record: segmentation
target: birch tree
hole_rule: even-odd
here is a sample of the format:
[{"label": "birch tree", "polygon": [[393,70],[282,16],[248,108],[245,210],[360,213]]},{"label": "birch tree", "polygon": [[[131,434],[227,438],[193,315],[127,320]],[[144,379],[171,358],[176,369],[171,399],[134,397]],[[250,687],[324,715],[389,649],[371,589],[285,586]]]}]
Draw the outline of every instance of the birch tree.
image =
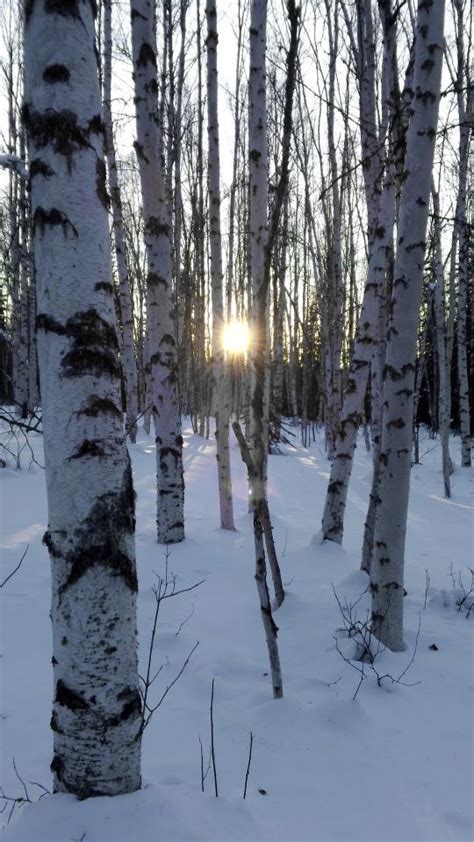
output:
[{"label": "birch tree", "polygon": [[147,399],[151,403],[156,441],[157,475],[157,535],[159,543],[176,543],[184,539],[184,488],[182,454],[182,440],[178,397],[176,340],[173,319],[171,245],[171,224],[166,192],[157,94],[158,90],[154,4],[149,0],[131,0],[131,19],[137,138],[135,145],[139,165],[148,267],[147,282],[147,311],[149,394]]},{"label": "birch tree", "polygon": [[133,327],[133,314],[128,271],[123,221],[123,210],[118,176],[113,128],[111,95],[112,89],[112,0],[103,0],[103,27],[104,49],[103,76],[103,102],[106,155],[111,204],[115,251],[119,284],[122,333],[121,354],[125,386],[127,432],[132,442],[136,442],[138,409],[137,398],[137,375],[134,346]]},{"label": "birch tree", "polygon": [[433,282],[436,346],[438,362],[439,395],[438,400],[438,423],[442,452],[442,464],[444,491],[446,499],[451,497],[450,477],[453,471],[449,448],[450,418],[450,400],[447,393],[450,380],[447,373],[448,365],[446,342],[445,295],[444,271],[442,253],[441,221],[440,217],[439,196],[433,185],[432,189],[434,220],[434,277]]},{"label": "birch tree", "polygon": [[207,31],[207,95],[208,117],[208,173],[210,253],[212,296],[212,333],[213,385],[216,427],[216,439],[220,517],[221,528],[234,530],[229,440],[229,393],[223,347],[224,307],[221,230],[220,161],[218,111],[217,32],[217,17],[215,0],[207,0],[206,5]]},{"label": "birch tree", "polygon": [[48,529],[43,539],[51,557],[54,695],[51,724],[54,734],[54,790],[84,797],[132,792],[140,787],[141,702],[137,669],[136,615],[137,580],[134,551],[134,495],[130,463],[125,445],[120,404],[120,370],[114,314],[108,221],[104,198],[103,124],[101,118],[92,2],[29,0],[25,10],[25,96],[24,117],[29,143],[32,219],[38,295],[37,330],[42,399],[48,506]]},{"label": "birch tree", "polygon": [[417,15],[414,78],[414,96],[411,108],[411,121],[408,129],[404,179],[400,205],[400,215],[385,369],[383,381],[383,428],[380,458],[382,469],[374,542],[374,556],[371,570],[372,618],[374,633],[390,650],[400,651],[404,648],[403,633],[403,584],[404,558],[411,460],[413,396],[417,335],[425,250],[425,242],[438,115],[443,49],[444,2],[428,3],[420,0]]},{"label": "birch tree", "polygon": [[[459,407],[462,447],[462,466],[471,467],[471,429],[469,397],[469,384],[467,358],[467,320],[469,273],[469,226],[467,216],[468,175],[473,101],[472,84],[466,64],[464,40],[464,0],[452,0],[456,11],[456,24],[457,70],[455,82],[458,109],[459,125],[459,174],[455,224],[458,232],[458,295],[457,318],[457,356],[459,391]],[[468,97],[465,92],[469,92],[471,114],[466,107]]]},{"label": "birch tree", "polygon": [[[344,398],[322,522],[322,538],[342,544],[345,508],[359,426],[362,418],[370,371],[378,364],[374,356],[380,351],[385,331],[384,304],[386,278],[392,254],[395,217],[396,177],[396,157],[404,147],[403,131],[399,124],[401,107],[396,54],[396,21],[392,18],[391,0],[386,0],[382,7],[382,20],[384,24],[384,80],[392,129],[387,148],[388,163],[381,195],[378,186],[380,175],[383,143],[378,142],[374,150],[375,116],[373,67],[367,78],[362,52],[364,40],[354,49],[361,79],[360,115],[362,154],[375,156],[370,166],[363,167],[368,214],[370,250],[367,277]],[[377,408],[373,399],[372,421],[375,427]]]}]

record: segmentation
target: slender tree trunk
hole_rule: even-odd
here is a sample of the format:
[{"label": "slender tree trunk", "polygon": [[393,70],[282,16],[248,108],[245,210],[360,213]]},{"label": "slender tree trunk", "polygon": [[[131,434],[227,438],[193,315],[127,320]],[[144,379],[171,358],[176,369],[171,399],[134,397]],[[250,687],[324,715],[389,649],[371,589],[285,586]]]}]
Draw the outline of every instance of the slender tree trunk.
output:
[{"label": "slender tree trunk", "polygon": [[417,17],[414,80],[415,97],[412,104],[412,116],[408,131],[404,181],[401,198],[397,248],[385,369],[383,403],[384,407],[382,445],[380,459],[383,465],[374,540],[374,557],[371,570],[372,618],[374,633],[389,648],[395,651],[403,650],[403,571],[411,459],[413,396],[417,336],[433,158],[437,127],[443,48],[444,1],[429,5],[422,0],[419,4]]},{"label": "slender tree trunk", "polygon": [[447,374],[445,301],[444,284],[444,274],[441,245],[441,225],[438,193],[433,188],[434,236],[435,240],[434,249],[434,296],[436,345],[438,360],[439,392],[438,397],[438,422],[442,451],[442,466],[445,497],[449,499],[451,495],[450,478],[452,471],[452,466],[449,449],[450,420],[449,415],[450,404],[447,394],[448,379]]},{"label": "slender tree trunk", "polygon": [[154,7],[151,0],[131,0],[131,20],[135,91],[137,138],[135,145],[139,165],[148,263],[147,289],[150,389],[149,400],[152,406],[156,440],[157,468],[157,534],[159,543],[176,543],[184,539],[184,490],[181,427],[178,396],[176,342],[173,321],[171,254],[171,227],[164,177],[157,96],[156,42],[154,28]]},{"label": "slender tree trunk", "polygon": [[470,146],[472,114],[467,112],[466,107],[467,97],[464,90],[467,80],[464,50],[464,0],[453,0],[456,9],[457,39],[457,71],[456,86],[460,132],[459,147],[459,170],[458,195],[456,207],[456,225],[458,233],[459,252],[458,257],[458,295],[457,318],[457,357],[459,388],[459,410],[461,431],[462,451],[461,463],[463,467],[471,467],[471,432],[467,354],[467,320],[469,277],[469,227],[467,217],[467,188]]},{"label": "slender tree trunk", "polygon": [[258,498],[251,501],[254,505],[265,496],[266,470],[266,460],[268,441],[268,422],[267,405],[265,400],[266,384],[268,289],[265,283],[265,262],[268,231],[268,170],[267,147],[266,80],[266,26],[267,0],[253,0],[251,7],[250,46],[249,121],[249,159],[250,205],[249,213],[251,282],[252,288],[250,363],[251,375],[251,453],[257,470],[258,482],[254,491]]},{"label": "slender tree trunk", "polygon": [[226,309],[227,319],[231,319],[233,286],[235,282],[235,229],[238,168],[241,127],[241,103],[242,45],[243,17],[246,11],[242,8],[244,0],[238,0],[237,14],[238,28],[234,95],[235,99],[234,110],[234,128],[233,151],[232,179],[230,188],[229,207],[229,232],[227,278],[226,289]]},{"label": "slender tree trunk", "polygon": [[[188,0],[180,0],[180,24],[181,42],[179,56],[177,94],[177,98],[174,133],[174,159],[175,163],[174,176],[174,253],[175,275],[175,332],[178,350],[180,396],[182,401],[185,393],[186,383],[187,355],[183,340],[185,324],[185,307],[187,288],[189,284],[189,273],[182,272],[181,264],[182,246],[181,242],[183,205],[182,196],[181,168],[182,164],[182,128],[183,92],[185,68],[186,20]],[[185,286],[185,277],[187,282]]]},{"label": "slender tree trunk", "polygon": [[374,343],[378,342],[378,328],[379,310],[383,296],[390,251],[392,245],[395,210],[395,189],[392,167],[383,188],[380,206],[380,215],[369,263],[368,273],[348,379],[335,450],[335,457],[332,464],[322,523],[323,538],[342,544],[345,508],[358,431],[364,409],[364,402],[368,384]]},{"label": "slender tree trunk", "polygon": [[342,377],[341,360],[343,333],[343,288],[342,265],[342,214],[341,185],[336,150],[335,121],[336,64],[339,45],[339,0],[335,1],[333,12],[328,0],[326,0],[329,48],[327,119],[327,136],[332,202],[332,223],[328,238],[327,287],[328,320],[327,331],[327,339],[324,350],[325,391],[326,398],[325,413],[325,424],[327,451],[330,460],[334,459],[337,433],[339,423],[342,399]]},{"label": "slender tree trunk", "polygon": [[234,530],[233,508],[229,442],[229,390],[223,344],[224,310],[220,204],[220,159],[218,114],[217,31],[217,18],[215,0],[207,0],[206,5],[207,29],[207,57],[208,151],[209,215],[213,326],[212,345],[213,367],[213,387],[216,423],[216,454],[217,460],[220,515],[220,522],[223,529]]},{"label": "slender tree trunk", "polygon": [[117,168],[113,131],[111,100],[112,72],[112,0],[103,0],[104,61],[103,66],[103,103],[106,153],[116,259],[120,293],[120,306],[122,322],[122,362],[125,385],[126,411],[126,429],[131,441],[136,442],[138,409],[137,400],[137,373],[134,347],[133,326],[133,313],[128,272],[123,222],[123,212]]},{"label": "slender tree trunk", "polygon": [[59,5],[36,0],[27,6],[25,32],[25,97],[24,116],[29,142],[32,216],[38,299],[37,330],[42,399],[49,520],[44,540],[50,552],[52,575],[53,664],[55,693],[51,726],[54,732],[54,791],[72,792],[82,798],[94,795],[116,795],[140,788],[141,701],[138,684],[136,628],[137,581],[134,551],[134,496],[130,463],[125,444],[120,403],[120,370],[114,314],[108,221],[104,200],[103,125],[101,118],[92,2]]}]

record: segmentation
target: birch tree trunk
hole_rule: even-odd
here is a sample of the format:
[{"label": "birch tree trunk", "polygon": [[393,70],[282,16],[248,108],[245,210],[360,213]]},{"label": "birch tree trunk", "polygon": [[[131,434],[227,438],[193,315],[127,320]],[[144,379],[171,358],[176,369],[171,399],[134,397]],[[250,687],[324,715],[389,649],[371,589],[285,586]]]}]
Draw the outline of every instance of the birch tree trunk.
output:
[{"label": "birch tree trunk", "polygon": [[438,358],[439,391],[438,402],[438,421],[442,452],[442,466],[445,498],[451,498],[450,476],[453,472],[449,449],[450,417],[450,404],[448,400],[447,391],[449,380],[447,374],[446,334],[444,275],[441,240],[441,224],[438,192],[433,189],[434,235],[435,242],[434,247],[434,300],[436,345]]},{"label": "birch tree trunk", "polygon": [[329,45],[329,51],[327,117],[327,139],[330,167],[329,174],[332,198],[332,222],[328,235],[328,246],[327,277],[326,281],[328,314],[327,335],[324,351],[325,395],[325,427],[328,458],[333,461],[342,401],[342,378],[341,359],[343,336],[343,299],[344,293],[342,271],[342,211],[341,188],[336,150],[335,117],[336,66],[339,43],[339,0],[336,0],[332,13],[329,0],[325,0]]},{"label": "birch tree trunk", "polygon": [[253,491],[257,498],[252,500],[254,504],[265,497],[266,471],[268,436],[268,409],[266,401],[267,355],[268,288],[265,282],[265,262],[268,231],[268,169],[267,146],[266,81],[266,44],[267,0],[252,0],[251,11],[250,40],[249,121],[249,167],[250,201],[249,212],[250,256],[252,296],[250,350],[251,385],[251,451],[258,478]]},{"label": "birch tree trunk", "polygon": [[216,449],[221,529],[234,530],[231,472],[229,444],[229,401],[230,397],[223,345],[224,311],[221,227],[221,219],[219,126],[218,122],[217,17],[215,0],[207,0],[206,5],[207,31],[207,85],[208,125],[208,169],[209,203],[210,254],[212,297],[212,332],[213,386],[216,426]]},{"label": "birch tree trunk", "polygon": [[467,97],[464,91],[465,84],[469,89],[466,70],[464,48],[464,29],[463,0],[453,0],[456,9],[457,39],[457,69],[456,88],[460,131],[459,148],[459,170],[458,193],[456,208],[456,224],[459,245],[458,262],[457,341],[457,355],[459,390],[459,407],[462,448],[461,463],[463,467],[471,467],[471,431],[469,395],[469,384],[467,360],[467,320],[469,273],[469,227],[467,217],[467,191],[471,127],[468,121],[472,119],[472,114],[467,114],[466,103]]},{"label": "birch tree trunk", "polygon": [[120,306],[122,322],[122,341],[121,346],[123,371],[125,383],[126,413],[126,428],[132,442],[136,442],[138,409],[137,398],[137,372],[134,348],[133,327],[133,315],[124,232],[122,203],[118,178],[113,129],[111,101],[112,66],[112,0],[103,0],[103,26],[104,48],[103,79],[103,91],[105,143],[115,248],[120,294]]},{"label": "birch tree trunk", "polygon": [[[396,186],[396,148],[403,148],[403,132],[399,126],[400,96],[397,74],[395,22],[385,20],[392,17],[390,2],[384,16],[384,69],[393,127],[388,149],[389,161],[381,195],[378,186],[382,156],[379,150],[370,167],[364,167],[367,207],[368,207],[370,252],[367,279],[361,308],[341,415],[322,522],[322,538],[342,544],[345,509],[359,427],[363,414],[370,373],[378,366],[377,356],[381,354],[385,333],[385,284],[393,248],[393,235],[395,220]],[[375,107],[373,103],[374,91],[369,88],[364,69],[360,69],[361,83],[365,80],[361,93],[361,136],[363,155],[374,153]],[[356,59],[362,64],[363,44],[360,44]],[[379,211],[374,224],[374,209]],[[373,72],[368,76],[374,85]],[[373,427],[377,425],[373,412]],[[374,460],[379,457],[375,451]]]},{"label": "birch tree trunk", "polygon": [[186,19],[188,4],[188,0],[180,0],[180,26],[181,40],[178,65],[177,103],[176,107],[174,139],[174,239],[175,287],[175,333],[178,351],[178,365],[180,373],[180,399],[182,400],[185,392],[186,370],[187,363],[186,356],[186,350],[183,346],[183,334],[185,322],[185,312],[186,290],[184,283],[184,273],[181,268],[181,255],[182,217],[183,209],[181,175],[182,149],[182,116],[183,90],[185,69]]},{"label": "birch tree trunk", "polygon": [[148,266],[147,284],[149,393],[146,400],[151,402],[156,439],[157,471],[157,535],[159,543],[176,543],[184,539],[184,488],[182,454],[182,440],[178,397],[176,340],[173,319],[171,249],[171,225],[166,196],[157,95],[158,88],[157,75],[156,42],[154,27],[154,6],[151,0],[131,0],[131,21],[135,92],[137,139],[135,147],[139,164]]},{"label": "birch tree trunk", "polygon": [[25,97],[24,116],[29,142],[32,216],[38,299],[37,330],[42,399],[49,520],[44,541],[50,552],[52,575],[53,664],[55,693],[51,726],[54,732],[54,791],[72,792],[82,798],[94,795],[116,795],[140,788],[141,703],[137,670],[136,603],[137,581],[134,551],[134,495],[130,463],[125,444],[120,406],[120,371],[111,282],[110,243],[104,193],[103,133],[94,38],[93,4],[32,0],[26,7],[25,42]]},{"label": "birch tree trunk", "polygon": [[404,648],[403,633],[403,585],[404,557],[411,460],[413,395],[418,324],[434,149],[437,128],[443,45],[444,1],[430,4],[420,0],[417,13],[413,103],[411,121],[408,129],[405,174],[401,198],[397,248],[385,369],[383,403],[384,408],[382,442],[380,460],[383,465],[374,540],[374,556],[371,569],[372,619],[374,633],[390,650],[400,651]]}]

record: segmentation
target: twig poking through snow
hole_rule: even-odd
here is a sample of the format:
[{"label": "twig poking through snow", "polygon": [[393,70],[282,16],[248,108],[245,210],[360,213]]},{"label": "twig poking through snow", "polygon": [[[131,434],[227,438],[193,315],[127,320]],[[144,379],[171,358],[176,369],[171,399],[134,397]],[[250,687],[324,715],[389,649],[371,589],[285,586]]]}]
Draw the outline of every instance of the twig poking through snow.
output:
[{"label": "twig poking through snow", "polygon": [[213,705],[214,699],[214,684],[215,680],[213,677],[211,687],[210,714],[210,721],[211,743],[211,754],[213,771],[215,792],[215,796],[218,797],[218,791],[217,776],[215,756],[214,735]]},{"label": "twig poking through snow", "polygon": [[245,800],[247,792],[248,781],[249,777],[251,761],[252,756],[253,738],[253,734],[254,733],[250,732],[250,740],[248,760],[245,778],[244,788],[243,795],[243,799]]},{"label": "twig poking through snow", "polygon": [[15,574],[20,568],[29,548],[29,545],[27,545],[22,555],[18,564],[14,569],[0,584],[0,588],[4,588],[3,587]]}]

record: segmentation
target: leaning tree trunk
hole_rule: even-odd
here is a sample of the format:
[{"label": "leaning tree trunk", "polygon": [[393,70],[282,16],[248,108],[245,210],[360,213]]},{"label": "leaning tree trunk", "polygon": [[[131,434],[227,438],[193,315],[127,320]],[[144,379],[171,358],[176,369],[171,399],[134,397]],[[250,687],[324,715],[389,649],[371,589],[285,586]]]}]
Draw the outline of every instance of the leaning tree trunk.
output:
[{"label": "leaning tree trunk", "polygon": [[218,113],[217,28],[216,0],[206,0],[207,36],[206,44],[207,50],[208,160],[210,252],[213,326],[212,341],[213,371],[213,394],[216,422],[216,449],[220,513],[220,522],[223,529],[234,530],[231,472],[229,444],[229,401],[230,397],[223,344],[224,311],[221,227],[220,207],[221,203],[220,188],[220,159]]},{"label": "leaning tree trunk", "polygon": [[384,379],[382,444],[380,458],[383,468],[381,477],[374,540],[374,552],[371,570],[372,619],[374,634],[394,652],[403,650],[403,586],[404,556],[411,462],[413,397],[417,337],[434,148],[437,128],[441,73],[444,43],[443,36],[444,0],[431,4],[420,0],[417,17],[414,80],[415,95],[412,104],[412,114],[407,136],[405,176],[401,198],[398,237]]},{"label": "leaning tree trunk", "polygon": [[154,26],[154,4],[149,0],[131,0],[131,21],[135,92],[137,139],[135,147],[139,164],[148,266],[147,280],[149,393],[146,400],[151,403],[156,437],[157,475],[157,535],[159,543],[176,543],[184,539],[184,491],[181,428],[178,397],[176,340],[173,319],[171,247],[171,229],[163,168],[157,92],[158,87],[157,76],[156,41]]},{"label": "leaning tree trunk", "polygon": [[[256,579],[271,668],[274,698],[280,698],[283,694],[277,644],[277,628],[272,620],[266,580],[266,567],[262,533],[261,511],[266,502],[266,456],[268,437],[268,418],[266,401],[267,353],[267,288],[265,276],[265,251],[268,229],[268,182],[266,95],[266,46],[267,0],[251,0],[250,50],[249,121],[249,182],[250,192],[249,223],[250,239],[250,266],[252,289],[252,329],[250,359],[251,367],[251,438],[252,450],[249,454],[249,481],[254,514],[254,528],[256,563]],[[282,585],[277,594],[280,605],[284,595]]]},{"label": "leaning tree trunk", "polygon": [[92,2],[73,3],[35,0],[27,4],[25,30],[25,121],[29,142],[32,217],[38,303],[37,328],[42,400],[49,521],[44,540],[50,552],[52,575],[53,664],[55,693],[51,726],[54,732],[54,791],[72,792],[82,798],[94,795],[115,795],[136,790],[140,787],[141,705],[137,670],[136,603],[137,581],[134,550],[134,495],[130,463],[125,444],[120,403],[120,368],[115,324],[103,154],[103,124],[101,118]]},{"label": "leaning tree trunk", "polygon": [[122,324],[122,341],[121,345],[122,361],[125,385],[126,415],[126,429],[131,441],[136,442],[138,409],[137,400],[137,372],[134,349],[132,300],[128,272],[123,220],[123,213],[114,143],[111,98],[112,62],[112,0],[103,0],[104,64],[103,68],[104,88],[104,118],[106,154],[112,214],[113,227],[120,295],[120,305]]}]

